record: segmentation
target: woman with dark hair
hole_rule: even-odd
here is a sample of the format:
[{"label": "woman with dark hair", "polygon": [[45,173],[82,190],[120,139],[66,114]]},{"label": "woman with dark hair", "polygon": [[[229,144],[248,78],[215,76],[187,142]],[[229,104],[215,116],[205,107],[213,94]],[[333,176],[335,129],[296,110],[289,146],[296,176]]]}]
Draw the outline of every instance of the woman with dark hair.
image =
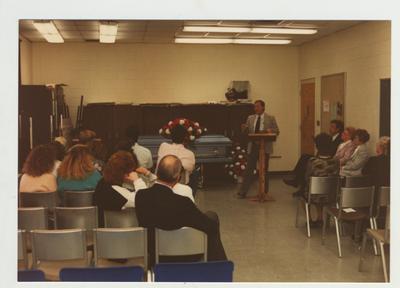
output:
[{"label": "woman with dark hair", "polygon": [[56,159],[55,150],[48,145],[39,145],[34,148],[29,154],[24,164],[22,172],[24,173],[21,178],[19,188],[19,192],[52,192],[57,190],[57,184],[55,176],[52,173],[54,165]]},{"label": "woman with dark hair", "polygon": [[[103,177],[97,185],[94,195],[94,200],[95,204],[98,208],[99,222],[100,227],[104,226],[104,218],[103,214],[104,210],[111,210],[116,211],[130,207],[135,207],[135,195],[138,190],[147,188],[144,182],[138,175],[136,171],[138,167],[137,159],[133,157],[131,153],[124,151],[118,151],[112,155],[104,167],[103,173]],[[134,187],[134,192],[124,187],[124,182]]]},{"label": "woman with dark hair", "polygon": [[101,174],[95,169],[93,162],[93,157],[90,153],[89,149],[86,145],[78,144],[73,146],[69,149],[58,170],[58,176],[57,180],[58,186],[58,190],[62,195],[65,190],[81,191],[86,190],[94,190],[98,182],[101,178]]},{"label": "woman with dark hair", "polygon": [[340,176],[362,176],[362,169],[365,165],[369,159],[369,155],[368,148],[366,143],[369,141],[370,137],[369,133],[364,129],[357,129],[354,134],[354,138],[353,143],[357,146],[354,152],[350,158],[346,163],[346,164],[341,167],[340,172]]}]

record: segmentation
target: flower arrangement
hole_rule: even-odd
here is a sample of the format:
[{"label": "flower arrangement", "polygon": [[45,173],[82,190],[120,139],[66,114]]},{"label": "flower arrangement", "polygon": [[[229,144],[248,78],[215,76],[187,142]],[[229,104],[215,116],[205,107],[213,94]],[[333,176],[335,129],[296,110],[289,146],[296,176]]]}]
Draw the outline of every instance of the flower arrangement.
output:
[{"label": "flower arrangement", "polygon": [[[247,153],[245,149],[240,146],[240,144],[234,144],[231,153],[233,159],[231,164],[227,164],[226,163],[225,168],[228,174],[235,180],[239,182],[241,182],[241,180],[244,175],[245,170],[247,165]],[[257,170],[254,170],[253,173],[256,174]]]},{"label": "flower arrangement", "polygon": [[180,125],[184,127],[187,131],[187,138],[188,142],[192,142],[203,135],[203,134],[207,132],[207,128],[203,127],[201,127],[199,123],[185,118],[177,118],[171,121],[170,121],[159,130],[159,134],[166,138],[170,138],[171,136],[171,131],[175,126]]}]

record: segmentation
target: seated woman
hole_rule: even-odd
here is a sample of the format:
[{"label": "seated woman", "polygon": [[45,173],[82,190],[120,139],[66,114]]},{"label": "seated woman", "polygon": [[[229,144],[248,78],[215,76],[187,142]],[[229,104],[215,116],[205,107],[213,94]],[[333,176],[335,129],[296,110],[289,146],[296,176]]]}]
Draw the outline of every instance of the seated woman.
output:
[{"label": "seated woman", "polygon": [[338,147],[334,158],[340,161],[340,166],[343,166],[350,159],[356,148],[356,146],[353,142],[354,136],[354,134],[356,130],[354,127],[346,127],[343,132],[342,131],[341,137],[343,141]]},{"label": "seated woman", "polygon": [[78,191],[89,190],[94,190],[98,182],[101,178],[101,174],[95,169],[93,162],[93,156],[91,155],[87,146],[82,144],[78,144],[73,146],[69,149],[58,170],[58,175],[57,180],[58,186],[58,190],[62,199],[63,191],[68,190]]},{"label": "seated woman", "polygon": [[368,148],[366,143],[369,141],[370,137],[369,133],[363,129],[357,129],[354,134],[354,138],[353,143],[357,146],[354,152],[350,158],[346,163],[346,164],[341,167],[340,172],[340,176],[362,176],[362,169],[365,165],[369,159],[369,155]]},{"label": "seated woman", "polygon": [[[124,151],[118,151],[112,155],[104,167],[103,173],[103,177],[97,185],[94,195],[94,204],[98,207],[99,223],[100,228],[104,226],[104,210],[111,210],[116,211],[130,207],[135,207],[135,195],[138,190],[147,188],[144,182],[135,171],[138,167],[137,159],[133,157],[131,153]],[[132,191],[124,187],[124,184],[128,184],[133,187],[135,191]]]},{"label": "seated woman", "polygon": [[19,188],[19,192],[52,192],[57,190],[57,186],[56,177],[52,173],[56,157],[54,149],[47,145],[39,145],[34,148],[29,154],[24,164],[22,172],[24,173],[21,178]]},{"label": "seated woman", "polygon": [[372,177],[372,182],[376,187],[385,186],[390,186],[390,138],[386,136],[382,136],[379,140],[376,146],[376,156],[370,157],[362,170],[362,174]]},{"label": "seated woman", "polygon": [[106,158],[107,153],[106,148],[104,144],[100,138],[96,138],[96,132],[86,129],[79,132],[79,143],[82,144],[87,145],[91,154],[92,154],[93,158],[94,167],[99,171],[101,172],[103,168]]}]

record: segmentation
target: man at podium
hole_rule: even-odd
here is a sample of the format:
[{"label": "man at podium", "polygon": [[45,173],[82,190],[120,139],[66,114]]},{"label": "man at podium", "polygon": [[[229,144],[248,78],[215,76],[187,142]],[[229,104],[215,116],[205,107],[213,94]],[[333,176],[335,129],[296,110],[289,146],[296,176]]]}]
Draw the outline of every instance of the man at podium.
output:
[{"label": "man at podium", "polygon": [[[274,116],[265,113],[265,102],[261,100],[255,100],[254,107],[255,114],[251,115],[247,118],[246,124],[241,124],[242,132],[246,134],[261,133],[273,133],[277,135],[279,134],[279,129]],[[250,140],[248,144],[248,150],[247,148],[248,158],[247,165],[244,174],[243,182],[237,195],[240,200],[245,198],[254,177],[254,171],[256,168],[257,162],[259,158],[260,142]],[[265,200],[273,200],[273,198],[268,195],[269,190],[268,171],[270,154],[273,152],[272,142],[267,142],[265,145],[265,192],[266,195]]]}]

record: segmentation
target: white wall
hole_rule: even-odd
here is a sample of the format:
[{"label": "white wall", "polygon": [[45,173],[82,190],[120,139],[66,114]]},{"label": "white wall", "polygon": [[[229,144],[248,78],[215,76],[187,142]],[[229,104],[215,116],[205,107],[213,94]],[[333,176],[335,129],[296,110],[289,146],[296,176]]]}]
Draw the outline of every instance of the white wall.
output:
[{"label": "white wall", "polygon": [[22,37],[20,37],[21,42],[20,43],[20,47],[21,79],[21,84],[25,85],[32,84],[32,46],[31,42],[26,39]]},{"label": "white wall", "polygon": [[76,120],[76,108],[79,103],[80,95],[84,95],[86,103],[107,101],[144,103],[167,102],[197,103],[201,102],[225,100],[224,94],[231,80],[249,80],[251,85],[251,99],[265,99],[268,112],[276,116],[281,133],[275,147],[275,154],[283,158],[271,160],[271,170],[291,170],[298,156],[298,48],[277,46],[203,45],[145,44],[115,44],[111,45],[95,43],[66,43],[62,44],[32,43],[32,72],[34,84],[63,83],[70,85],[64,89],[74,122]]},{"label": "white wall", "polygon": [[[370,21],[330,35],[303,45],[299,49],[299,75],[301,79],[316,78],[316,120],[320,117],[321,76],[344,72],[346,73],[345,96],[345,125],[353,126],[366,129],[371,133],[371,139],[369,145],[372,153],[379,135],[379,111],[380,89],[380,79],[391,77],[391,27],[389,21]],[[316,127],[316,132],[319,133],[319,127]]]}]

